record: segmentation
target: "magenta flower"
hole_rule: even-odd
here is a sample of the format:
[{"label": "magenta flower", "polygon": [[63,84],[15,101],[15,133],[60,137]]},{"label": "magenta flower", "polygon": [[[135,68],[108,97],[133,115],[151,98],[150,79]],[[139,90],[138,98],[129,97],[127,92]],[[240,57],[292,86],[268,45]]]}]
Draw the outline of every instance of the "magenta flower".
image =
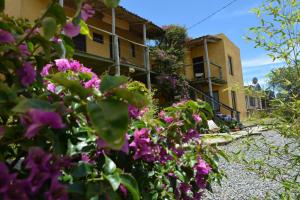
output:
[{"label": "magenta flower", "polygon": [[82,66],[80,62],[76,60],[72,60],[68,63],[70,63],[70,69],[75,72],[79,72]]},{"label": "magenta flower", "polygon": [[56,91],[56,86],[52,83],[48,83],[47,86],[47,90],[53,93],[57,92]]},{"label": "magenta flower", "polygon": [[202,122],[202,118],[197,114],[195,114],[193,115],[193,119],[194,119],[196,123],[198,123]]},{"label": "magenta flower", "polygon": [[183,142],[189,142],[191,140],[200,138],[200,135],[198,131],[194,129],[190,129],[184,136],[183,138]]},{"label": "magenta flower", "polygon": [[92,6],[88,4],[84,4],[81,11],[81,18],[85,21],[86,21],[90,18],[94,16],[95,12],[95,11],[92,7]]},{"label": "magenta flower", "polygon": [[92,77],[89,81],[88,81],[84,83],[84,87],[87,88],[92,88],[99,89],[100,85],[100,80],[94,73]]},{"label": "magenta flower", "polygon": [[14,179],[16,175],[10,174],[8,167],[4,163],[0,162],[0,193],[7,191],[9,187],[10,182]]},{"label": "magenta flower", "polygon": [[51,184],[50,190],[44,194],[46,195],[44,196],[46,200],[67,200],[68,198],[67,187],[63,185],[57,181],[52,181]]},{"label": "magenta flower", "polygon": [[47,154],[44,150],[38,147],[34,147],[30,149],[28,155],[26,159],[26,168],[31,169],[36,169],[45,170],[48,162],[50,162],[52,158],[52,156],[51,154]]},{"label": "magenta flower", "polygon": [[26,122],[26,118],[22,120],[24,125],[27,125],[27,130],[25,134],[25,137],[30,138],[34,137],[37,135],[41,128],[42,128],[45,126],[49,126],[54,129],[60,129],[65,127],[65,125],[63,123],[61,116],[57,113],[55,112],[45,111],[37,109],[32,109],[28,112],[27,116],[28,115],[27,117],[30,122]]},{"label": "magenta flower", "polygon": [[26,189],[28,186],[28,185],[27,181],[18,180],[14,180],[11,184],[8,184],[8,188],[7,189],[3,194],[3,200],[28,200],[30,199],[27,193]]},{"label": "magenta flower", "polygon": [[128,196],[128,192],[126,188],[123,184],[120,184],[119,189],[125,198]]},{"label": "magenta flower", "polygon": [[68,22],[63,29],[65,35],[66,35],[72,38],[73,37],[77,36],[80,32],[80,28],[82,28],[78,25],[74,25],[73,22]]},{"label": "magenta flower", "polygon": [[0,43],[11,43],[15,42],[15,40],[12,34],[9,32],[2,29],[0,29]]},{"label": "magenta flower", "polygon": [[147,162],[151,162],[158,161],[160,158],[160,150],[161,150],[159,146],[154,144],[150,139],[149,136],[149,130],[145,128],[144,128],[140,130],[136,130],[134,133],[134,140],[130,143],[129,147],[133,148],[135,152],[134,157],[135,160],[140,159],[142,159],[146,161]]},{"label": "magenta flower", "polygon": [[201,189],[205,189],[206,185],[206,176],[210,173],[211,169],[211,167],[203,160],[199,158],[198,161],[198,162],[194,167],[194,168],[196,171],[196,175],[195,179],[197,186]]},{"label": "magenta flower", "polygon": [[71,66],[68,59],[63,58],[61,59],[57,59],[56,58],[55,63],[58,69],[58,71],[64,72],[71,69]]},{"label": "magenta flower", "polygon": [[45,77],[49,75],[49,71],[52,67],[52,65],[50,64],[48,64],[44,66],[42,70],[41,75],[43,77]]},{"label": "magenta flower", "polygon": [[165,121],[167,123],[172,123],[174,120],[174,118],[166,115],[167,114],[163,111],[162,110],[159,114],[159,117]]},{"label": "magenta flower", "polygon": [[35,81],[36,73],[35,69],[33,67],[30,62],[26,62],[22,65],[24,66],[17,71],[17,72],[20,78],[21,84],[25,87],[27,87]]},{"label": "magenta flower", "polygon": [[130,118],[137,119],[139,116],[139,109],[136,107],[130,104],[129,106],[128,104],[128,110]]},{"label": "magenta flower", "polygon": [[20,44],[18,48],[22,56],[29,56],[30,54],[30,52],[29,51],[26,43],[21,43],[23,44]]},{"label": "magenta flower", "polygon": [[35,167],[31,172],[29,177],[27,179],[28,183],[30,186],[30,191],[33,193],[37,193],[44,184],[50,177],[50,174],[46,172],[41,171],[37,171]]}]

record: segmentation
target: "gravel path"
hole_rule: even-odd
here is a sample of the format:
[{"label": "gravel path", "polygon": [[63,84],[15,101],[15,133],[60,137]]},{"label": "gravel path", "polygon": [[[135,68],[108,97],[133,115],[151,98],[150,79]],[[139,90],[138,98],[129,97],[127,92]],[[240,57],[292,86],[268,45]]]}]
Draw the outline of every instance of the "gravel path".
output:
[{"label": "gravel path", "polygon": [[[280,189],[279,185],[273,182],[267,181],[261,179],[255,174],[246,170],[244,166],[234,161],[230,163],[226,163],[223,159],[220,164],[220,168],[224,169],[229,179],[223,179],[222,186],[216,185],[212,185],[213,193],[206,192],[204,200],[242,200],[263,199],[266,192],[272,193],[272,191]],[[254,157],[252,156],[260,157],[259,153],[251,151],[252,145],[250,149],[246,149],[242,142],[247,139],[241,139],[222,147],[227,153],[234,152],[243,149],[242,151],[245,153],[246,157]],[[277,134],[273,132],[266,132],[261,136],[255,136],[255,143],[263,148],[265,146],[260,142],[259,137],[265,137],[269,141],[275,141],[277,145],[282,145],[285,141]],[[285,165],[282,161],[278,159],[274,159],[267,162],[278,165]],[[270,199],[276,199],[272,194]]]}]

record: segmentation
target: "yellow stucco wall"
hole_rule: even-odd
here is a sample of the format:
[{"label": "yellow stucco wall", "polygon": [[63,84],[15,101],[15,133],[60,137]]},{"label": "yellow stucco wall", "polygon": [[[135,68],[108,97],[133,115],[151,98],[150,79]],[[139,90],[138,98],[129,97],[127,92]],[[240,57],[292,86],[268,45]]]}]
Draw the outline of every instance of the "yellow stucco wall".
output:
[{"label": "yellow stucco wall", "polygon": [[[223,33],[217,36],[223,40],[221,40],[215,43],[208,43],[208,50],[210,62],[212,62],[218,65],[222,66],[222,71],[223,79],[228,83],[220,85],[213,84],[213,91],[218,91],[219,95],[220,102],[232,107],[231,90],[236,91],[237,99],[237,110],[241,112],[241,117],[242,119],[246,117],[246,110],[245,95],[243,91],[243,84],[244,86],[242,71],[241,61],[240,56],[240,52],[239,48],[232,43]],[[185,72],[187,79],[192,80],[194,79],[194,76],[192,59],[196,57],[204,56],[204,45],[194,47],[185,49]],[[228,56],[232,56],[233,65],[233,69],[234,75],[229,74],[228,60]],[[211,77],[218,77],[218,71],[216,67],[211,66]],[[203,84],[200,89],[208,93],[208,84]],[[230,112],[221,107],[221,112],[225,114],[230,114]],[[207,68],[205,65],[205,75],[207,78]]]},{"label": "yellow stucco wall", "polygon": [[[33,21],[39,17],[46,9],[51,1],[52,0],[5,0],[6,5],[5,12],[8,14],[13,16],[26,18]],[[101,31],[90,28],[91,35],[93,35],[93,32],[103,35],[104,43],[102,44],[95,42],[87,37],[86,45],[87,53],[101,56],[106,58],[110,58],[110,35]],[[144,64],[144,56],[143,54],[144,50],[143,46],[135,45],[136,56],[132,58],[131,49],[131,42],[121,39],[120,40],[121,62],[129,63],[141,66],[145,65]],[[143,38],[136,33],[130,30],[128,22],[124,19],[120,19],[116,18],[116,33],[120,36],[137,43],[143,44]],[[111,16],[107,15],[103,15],[103,17],[98,19],[96,15],[94,18],[88,20],[88,24],[104,30],[110,32],[112,31],[111,22]],[[65,7],[66,14],[70,17],[74,14],[75,10],[71,8]]]}]

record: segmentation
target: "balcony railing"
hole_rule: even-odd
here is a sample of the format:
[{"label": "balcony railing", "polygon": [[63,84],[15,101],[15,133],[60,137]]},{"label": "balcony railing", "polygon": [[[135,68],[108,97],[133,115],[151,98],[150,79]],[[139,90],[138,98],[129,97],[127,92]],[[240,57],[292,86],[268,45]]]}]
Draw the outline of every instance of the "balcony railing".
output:
[{"label": "balcony railing", "polygon": [[[193,63],[194,79],[194,81],[201,82],[206,82],[209,77],[208,76],[207,72],[206,63],[205,61],[200,61],[202,62],[197,62]],[[222,84],[226,83],[223,76],[222,66],[215,63],[211,61],[210,64],[209,69],[210,67],[210,72],[211,76],[210,77],[213,83]]]}]

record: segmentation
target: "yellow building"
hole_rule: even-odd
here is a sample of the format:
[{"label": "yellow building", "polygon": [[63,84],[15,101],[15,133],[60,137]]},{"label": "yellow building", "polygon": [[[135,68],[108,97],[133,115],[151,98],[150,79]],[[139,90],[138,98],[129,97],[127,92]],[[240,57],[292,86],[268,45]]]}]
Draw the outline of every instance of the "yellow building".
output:
[{"label": "yellow building", "polygon": [[[160,27],[145,19],[131,12],[120,6],[118,8],[112,9],[107,8],[102,1],[98,1],[94,7],[97,13],[90,19],[87,22],[88,26],[89,24],[91,39],[81,34],[73,39],[76,49],[75,57],[85,64],[94,67],[94,71],[101,73],[109,69],[111,73],[122,74],[129,74],[129,70],[132,77],[145,83],[147,82],[150,88],[150,72],[149,51],[146,42],[149,39],[154,39],[162,35],[163,31]],[[26,18],[32,21],[41,16],[48,6],[51,0],[5,0],[5,13],[17,17]],[[63,5],[68,17],[72,17],[75,12],[75,8],[74,1],[70,0],[60,0],[61,5]]]},{"label": "yellow building", "polygon": [[[96,72],[101,73],[108,71],[114,74],[123,74],[128,75],[137,80],[147,83],[148,87],[151,88],[151,69],[149,55],[149,48],[146,44],[147,39],[156,39],[162,36],[163,31],[160,27],[120,6],[114,9],[110,9],[105,6],[102,1],[98,1],[95,6],[96,12],[95,16],[87,21],[90,29],[91,38],[81,35],[73,38],[76,49],[75,58],[79,60],[88,66],[92,66]],[[225,114],[230,114],[235,115],[240,113],[242,118],[246,116],[246,109],[245,96],[242,91],[243,83],[242,69],[239,48],[234,45],[225,35],[221,34],[216,36],[207,36],[194,39],[187,43],[187,47],[185,59],[185,70],[186,78],[190,81],[192,86],[198,90],[197,95],[203,98],[208,95],[208,101],[214,101],[213,105],[215,110]],[[51,0],[5,0],[5,12],[9,15],[35,20],[46,10]],[[75,12],[75,6],[72,0],[61,0],[59,1],[64,8],[68,17],[72,17]],[[209,96],[214,96],[213,100],[209,99]]]},{"label": "yellow building", "polygon": [[241,61],[239,48],[223,34],[213,36],[209,35],[197,38],[190,41],[187,44],[185,59],[185,75],[195,89],[197,97],[213,102],[212,104],[215,111],[234,116],[242,119],[246,117],[246,107],[245,96],[243,88],[244,86]]}]

